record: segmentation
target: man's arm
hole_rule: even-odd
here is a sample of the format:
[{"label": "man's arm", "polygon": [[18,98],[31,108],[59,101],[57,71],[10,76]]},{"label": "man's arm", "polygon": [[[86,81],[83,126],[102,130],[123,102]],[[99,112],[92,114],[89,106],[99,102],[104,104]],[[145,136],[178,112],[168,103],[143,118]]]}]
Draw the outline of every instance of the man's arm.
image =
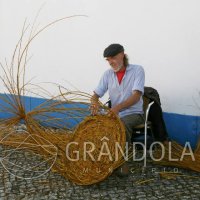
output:
[{"label": "man's arm", "polygon": [[138,90],[133,91],[133,94],[124,101],[121,103],[117,105],[112,108],[111,107],[111,111],[115,113],[116,114],[118,114],[120,110],[127,108],[135,104],[139,101],[142,94],[143,93]]},{"label": "man's arm", "polygon": [[103,96],[106,92],[108,89],[108,73],[110,72],[106,71],[101,78],[97,87],[94,91],[94,93],[91,98],[90,101],[91,101],[91,105],[90,107],[91,113],[92,115],[96,115],[98,111],[100,106],[99,102],[99,98]]}]

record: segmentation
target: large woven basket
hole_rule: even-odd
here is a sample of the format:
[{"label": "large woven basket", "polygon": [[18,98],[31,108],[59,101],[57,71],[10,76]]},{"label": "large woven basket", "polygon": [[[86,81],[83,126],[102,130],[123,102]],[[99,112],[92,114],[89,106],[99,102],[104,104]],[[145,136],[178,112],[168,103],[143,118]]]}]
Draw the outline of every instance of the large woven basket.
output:
[{"label": "large woven basket", "polygon": [[[111,117],[107,115],[98,115],[91,117],[87,117],[84,121],[80,123],[76,129],[67,149],[66,150],[69,159],[66,165],[66,169],[65,176],[73,182],[82,185],[88,185],[93,184],[99,182],[103,180],[111,174],[113,170],[122,164],[123,160],[122,153],[125,149],[125,140],[126,142],[125,134],[125,130],[123,125],[120,120],[116,115]],[[116,146],[121,147],[122,152],[119,150],[120,148],[116,148]],[[86,153],[85,149],[86,150],[91,153]]]}]

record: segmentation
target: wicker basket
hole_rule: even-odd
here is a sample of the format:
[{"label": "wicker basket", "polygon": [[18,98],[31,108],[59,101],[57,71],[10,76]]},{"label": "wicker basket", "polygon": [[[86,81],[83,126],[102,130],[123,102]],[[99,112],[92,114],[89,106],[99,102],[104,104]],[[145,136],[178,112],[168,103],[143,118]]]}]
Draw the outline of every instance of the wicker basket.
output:
[{"label": "wicker basket", "polygon": [[82,185],[88,185],[93,184],[99,182],[103,180],[111,174],[113,170],[122,164],[123,160],[121,151],[116,146],[117,143],[124,152],[126,139],[124,127],[120,120],[116,115],[111,117],[107,115],[96,115],[98,116],[88,117],[82,122],[78,126],[75,131],[72,139],[68,145],[68,148],[66,152],[68,155],[68,161],[66,165],[66,171],[65,176],[73,182]]}]

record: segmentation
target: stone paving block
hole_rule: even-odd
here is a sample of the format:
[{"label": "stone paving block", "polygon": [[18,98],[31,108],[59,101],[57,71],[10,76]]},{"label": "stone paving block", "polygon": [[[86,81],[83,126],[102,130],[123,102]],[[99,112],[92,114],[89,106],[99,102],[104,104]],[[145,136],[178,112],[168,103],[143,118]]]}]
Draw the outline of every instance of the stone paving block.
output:
[{"label": "stone paving block", "polygon": [[[37,200],[50,200],[48,199],[71,200],[94,200],[98,199],[102,200],[111,199],[132,199],[151,200],[162,199],[191,200],[200,199],[200,184],[199,173],[194,172],[181,169],[178,170],[187,177],[176,177],[175,180],[168,180],[160,177],[159,174],[153,171],[157,171],[162,170],[163,166],[156,166],[151,163],[148,163],[148,168],[144,174],[141,170],[142,168],[142,162],[129,162],[130,168],[137,170],[134,172],[132,171],[128,177],[121,179],[113,174],[107,179],[100,183],[89,186],[79,186],[70,182],[57,173],[48,172],[48,173],[37,179],[31,180],[20,179],[13,176],[0,165],[0,200],[17,200],[19,199],[28,200],[32,199]],[[147,180],[152,180],[145,183],[138,183],[138,181],[145,181]],[[165,169],[173,171],[173,167]],[[23,158],[20,162],[24,162]]]}]

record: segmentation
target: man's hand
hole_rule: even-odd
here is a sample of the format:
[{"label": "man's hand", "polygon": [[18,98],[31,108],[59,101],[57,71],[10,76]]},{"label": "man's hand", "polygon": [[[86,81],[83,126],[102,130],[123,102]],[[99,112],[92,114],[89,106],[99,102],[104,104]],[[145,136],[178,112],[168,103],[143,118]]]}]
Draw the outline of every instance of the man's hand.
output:
[{"label": "man's hand", "polygon": [[120,106],[118,105],[117,105],[113,107],[112,106],[111,111],[117,115],[118,115],[120,110]]},{"label": "man's hand", "polygon": [[98,113],[99,109],[100,106],[98,102],[96,103],[91,103],[90,107],[91,113],[92,115],[96,115]]},{"label": "man's hand", "polygon": [[133,94],[126,99],[126,100],[119,104],[114,106],[114,107],[111,108],[111,112],[116,113],[114,114],[118,115],[120,111],[129,107],[133,105],[138,102],[142,94],[140,91],[135,90],[134,92],[133,90]]},{"label": "man's hand", "polygon": [[98,113],[100,106],[98,99],[99,99],[99,98],[97,94],[95,94],[91,97],[90,101],[91,99],[91,103],[90,107],[91,113],[92,115],[96,115]]}]

